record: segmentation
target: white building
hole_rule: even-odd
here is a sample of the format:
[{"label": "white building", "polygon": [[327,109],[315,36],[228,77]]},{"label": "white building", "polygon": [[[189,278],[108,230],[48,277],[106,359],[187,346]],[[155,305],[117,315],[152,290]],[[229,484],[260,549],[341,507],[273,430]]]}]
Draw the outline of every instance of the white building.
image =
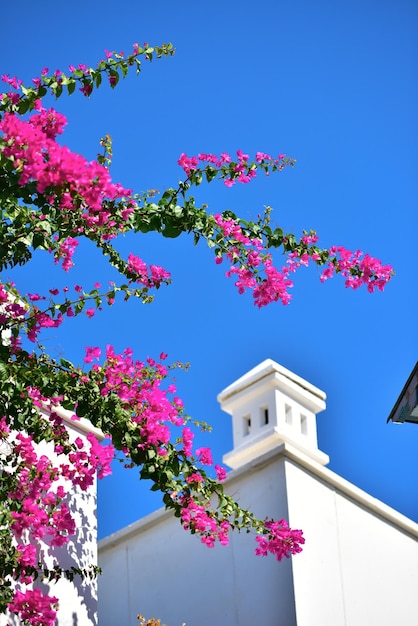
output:
[{"label": "white building", "polygon": [[418,525],[327,469],[328,457],[317,447],[316,414],[325,409],[325,393],[271,360],[267,360],[225,389],[218,397],[223,409],[232,416],[233,449],[223,459],[232,469],[225,482],[226,491],[259,516],[288,519],[291,527],[303,529],[306,542],[302,553],[280,563],[271,556],[265,558],[254,556],[254,536],[233,533],[228,547],[209,549],[183,529],[171,513],[161,509],[99,542],[99,564],[104,570],[99,582],[99,626],[137,626],[136,613],[158,617],[169,626],[248,626],[416,626],[418,622]]}]

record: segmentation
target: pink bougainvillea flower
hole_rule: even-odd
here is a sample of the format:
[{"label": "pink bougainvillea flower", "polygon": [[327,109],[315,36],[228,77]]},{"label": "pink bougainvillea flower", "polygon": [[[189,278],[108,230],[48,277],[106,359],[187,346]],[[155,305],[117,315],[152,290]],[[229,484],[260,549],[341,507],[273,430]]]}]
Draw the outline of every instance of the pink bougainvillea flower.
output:
[{"label": "pink bougainvillea flower", "polygon": [[85,351],[86,349],[86,355],[84,358],[84,362],[86,363],[90,363],[95,359],[99,359],[101,355],[101,351],[99,347],[90,347],[86,346]]}]

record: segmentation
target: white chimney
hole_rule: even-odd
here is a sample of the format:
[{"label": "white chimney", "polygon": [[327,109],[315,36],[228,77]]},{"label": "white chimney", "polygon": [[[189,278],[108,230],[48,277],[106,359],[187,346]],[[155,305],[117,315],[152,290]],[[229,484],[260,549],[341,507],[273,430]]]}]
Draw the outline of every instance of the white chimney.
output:
[{"label": "white chimney", "polygon": [[316,422],[316,414],[325,409],[326,394],[305,380],[268,358],[230,385],[217,396],[223,410],[232,416],[233,434],[233,450],[225,455],[223,459],[226,464],[235,469],[284,443],[291,445],[322,465],[329,463],[329,457],[318,449]]}]

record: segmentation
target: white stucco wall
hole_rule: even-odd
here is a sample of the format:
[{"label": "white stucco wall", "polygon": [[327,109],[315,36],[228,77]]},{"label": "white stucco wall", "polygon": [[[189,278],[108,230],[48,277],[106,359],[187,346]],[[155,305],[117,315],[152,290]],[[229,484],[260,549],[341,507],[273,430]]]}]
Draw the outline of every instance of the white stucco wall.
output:
[{"label": "white stucco wall", "polygon": [[321,468],[314,474],[292,462],[286,464],[287,485],[291,527],[295,519],[303,518],[303,527],[306,543],[304,551],[294,559],[293,567],[297,618],[298,626],[310,626],[315,623],[324,626],[367,626],[371,624],[382,626],[416,626],[418,613],[418,597],[416,591],[418,580],[418,526],[403,516],[326,469]]},{"label": "white stucco wall", "polygon": [[99,583],[99,626],[136,626],[136,613],[158,617],[168,626],[179,626],[184,622],[189,626],[333,626],[416,626],[418,611],[418,598],[416,591],[418,580],[418,526],[337,476],[287,444],[283,445],[230,474],[226,489],[259,516],[288,517],[291,527],[303,529],[306,540],[304,552],[279,564],[272,556],[263,558],[254,556],[255,539],[247,535],[233,535],[230,547],[209,549],[181,528],[178,521],[165,512],[156,513],[99,542],[99,563],[104,571]]},{"label": "white stucco wall", "polygon": [[[274,559],[255,557],[254,552],[256,545],[254,536],[233,534],[229,547],[216,546],[213,550],[204,546],[197,537],[182,529],[177,519],[163,511],[152,515],[120,532],[99,542],[99,565],[104,569],[99,581],[99,626],[137,626],[136,613],[158,617],[168,626],[180,626],[184,622],[189,626],[249,626],[264,625],[292,626],[296,624],[292,582],[292,565],[290,560],[279,565]],[[263,515],[287,517],[286,490],[273,488],[275,484],[284,484],[284,464],[280,461],[265,467],[263,472],[255,471],[241,480],[240,472],[236,472],[236,479],[229,482],[229,491],[241,499],[242,504]]]}]

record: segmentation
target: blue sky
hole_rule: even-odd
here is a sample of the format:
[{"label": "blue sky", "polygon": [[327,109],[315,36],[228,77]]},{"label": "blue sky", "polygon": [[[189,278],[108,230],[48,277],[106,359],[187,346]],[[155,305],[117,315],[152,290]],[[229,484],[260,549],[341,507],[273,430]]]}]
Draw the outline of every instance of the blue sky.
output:
[{"label": "blue sky", "polygon": [[[138,357],[168,352],[171,360],[191,361],[191,370],[176,381],[189,413],[212,424],[213,433],[197,440],[213,447],[217,462],[232,446],[230,419],[216,403],[216,393],[263,360],[270,357],[327,392],[327,410],[318,417],[319,447],[331,456],[331,469],[418,522],[418,426],[386,424],[386,418],[417,359],[416,276],[418,102],[418,7],[414,1],[359,0],[288,3],[283,1],[198,3],[189,1],[149,3],[127,0],[122,4],[81,0],[35,3],[25,0],[2,9],[2,36],[0,40],[0,72],[16,75],[28,82],[44,67],[66,69],[70,63],[96,64],[105,48],[129,51],[133,42],[174,43],[176,56],[146,65],[142,76],[129,78],[113,92],[106,87],[88,101],[79,94],[59,101],[57,108],[70,118],[62,140],[72,149],[94,159],[100,137],[109,132],[114,140],[113,178],[136,191],[173,186],[182,175],[177,163],[179,153],[257,151],[284,153],[297,159],[296,168],[231,189],[216,183],[200,189],[198,196],[215,213],[229,208],[245,218],[254,217],[268,204],[274,207],[273,221],[287,231],[315,228],[324,247],[335,244],[363,250],[394,266],[396,275],[383,294],[347,290],[339,278],[322,285],[315,267],[296,274],[292,304],[255,309],[250,296],[240,296],[204,246],[194,247],[186,236],[170,241],[151,235],[125,238],[119,249],[136,253],[149,263],[161,264],[173,274],[173,285],[159,291],[151,307],[133,302],[110,309],[91,320],[76,318],[45,339],[52,352],[82,363],[85,345],[113,345],[119,350],[131,345]],[[160,506],[159,501],[136,475],[117,466],[113,475],[99,484],[99,532],[102,537]],[[74,269],[66,276],[41,254],[30,267],[8,274],[25,291],[81,282],[86,287],[109,278],[105,265],[89,246],[81,246]]]}]

